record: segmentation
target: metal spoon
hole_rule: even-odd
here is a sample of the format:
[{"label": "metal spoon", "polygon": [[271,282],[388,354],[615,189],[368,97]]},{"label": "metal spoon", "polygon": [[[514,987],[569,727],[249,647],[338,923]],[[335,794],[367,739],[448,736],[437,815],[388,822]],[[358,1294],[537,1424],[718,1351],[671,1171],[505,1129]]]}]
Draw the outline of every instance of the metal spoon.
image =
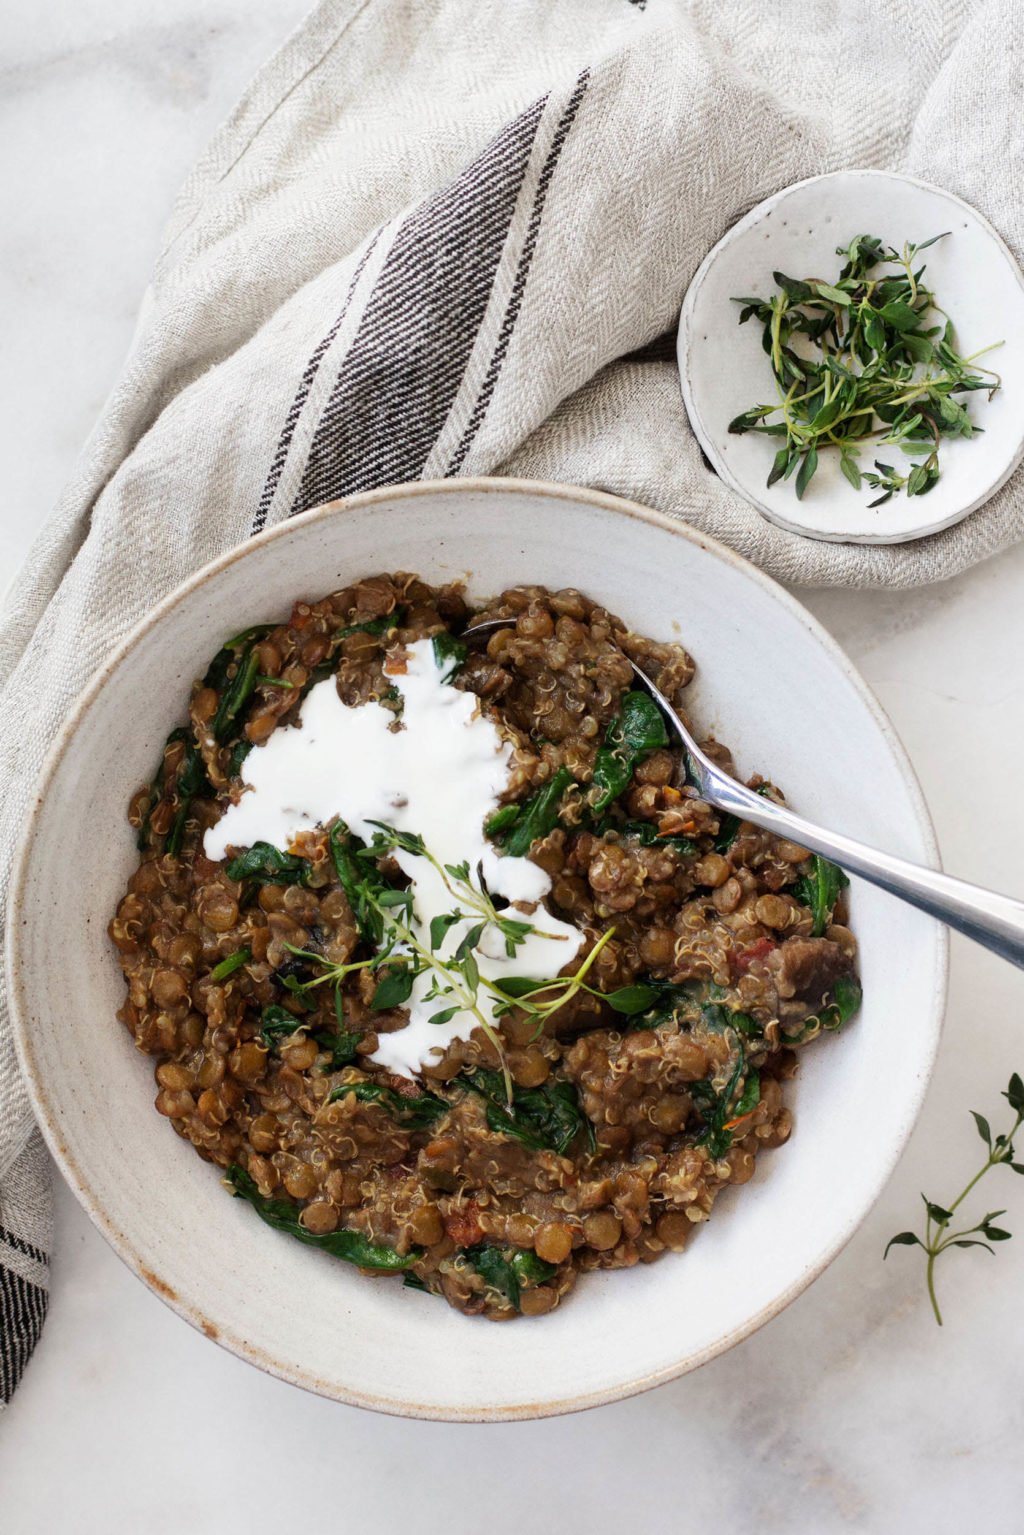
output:
[{"label": "metal spoon", "polygon": [[[1024,903],[870,847],[844,835],[821,828],[737,782],[705,754],[666,698],[634,663],[634,680],[654,699],[685,750],[690,780],[705,801],[766,831],[785,838],[823,856],[934,917],[1016,965],[1024,969]],[[480,623],[464,631],[463,639],[474,639],[511,626],[507,618]]]}]

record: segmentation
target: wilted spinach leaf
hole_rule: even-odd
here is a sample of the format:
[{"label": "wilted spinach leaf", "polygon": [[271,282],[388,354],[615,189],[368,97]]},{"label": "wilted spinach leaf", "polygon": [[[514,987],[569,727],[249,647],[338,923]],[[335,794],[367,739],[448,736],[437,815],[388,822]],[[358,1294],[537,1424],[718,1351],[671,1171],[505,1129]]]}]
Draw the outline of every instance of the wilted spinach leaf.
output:
[{"label": "wilted spinach leaf", "polygon": [[574,1085],[566,1081],[550,1080],[538,1088],[513,1087],[513,1103],[509,1107],[503,1076],[499,1073],[482,1067],[465,1072],[458,1080],[485,1098],[487,1124],[493,1131],[513,1137],[532,1150],[553,1150],[562,1156],[582,1129],[593,1137],[593,1127],[582,1111]]},{"label": "wilted spinach leaf", "polygon": [[697,1144],[706,1146],[711,1157],[718,1161],[732,1147],[732,1126],[756,1106],[760,1098],[760,1077],[756,1070],[747,1070],[746,1052],[740,1044],[734,1066],[724,1089],[719,1094],[709,1078],[690,1084],[690,1094],[705,1126],[697,1137]]},{"label": "wilted spinach leaf", "polygon": [[592,783],[601,791],[591,807],[598,814],[623,792],[630,782],[636,765],[653,750],[668,745],[668,737],[663,717],[650,695],[638,689],[625,694],[619,714],[608,727],[604,743],[597,753]]},{"label": "wilted spinach leaf", "polygon": [[520,813],[504,843],[505,852],[512,856],[523,857],[527,855],[534,842],[548,835],[558,823],[561,801],[565,793],[575,782],[571,773],[562,766],[548,782],[521,806]]},{"label": "wilted spinach leaf", "polygon": [[487,1244],[477,1244],[464,1250],[467,1259],[484,1279],[488,1286],[507,1298],[515,1309],[519,1311],[522,1290],[544,1282],[557,1272],[556,1266],[542,1260],[528,1249],[501,1248]]},{"label": "wilted spinach leaf", "polygon": [[837,866],[816,853],[812,858],[812,873],[800,877],[789,889],[794,898],[811,909],[813,917],[813,936],[822,936],[831,922],[833,912],[841,891],[850,884],[846,874]]},{"label": "wilted spinach leaf", "polygon": [[358,1102],[378,1104],[386,1109],[404,1126],[411,1129],[428,1129],[449,1110],[450,1106],[445,1100],[426,1092],[414,1097],[406,1097],[386,1085],[369,1082],[356,1082],[341,1085],[331,1092],[327,1102],[342,1100],[353,1093]]},{"label": "wilted spinach leaf", "polygon": [[337,631],[335,638],[340,640],[359,633],[366,633],[378,636],[385,636],[400,625],[404,617],[405,609],[399,606],[393,612],[347,626]]},{"label": "wilted spinach leaf", "polygon": [[414,1249],[403,1257],[385,1244],[373,1243],[359,1232],[343,1229],[324,1234],[314,1234],[306,1230],[299,1222],[300,1207],[287,1200],[271,1199],[260,1194],[254,1181],[249,1174],[235,1163],[225,1171],[225,1180],[235,1194],[247,1200],[267,1224],[333,1256],[361,1267],[384,1271],[400,1272],[408,1268],[422,1256],[422,1251]]},{"label": "wilted spinach leaf", "polygon": [[443,631],[434,635],[432,639],[433,654],[438,668],[442,670],[442,682],[450,682],[465,663],[468,653],[468,648],[465,642],[447,631]]},{"label": "wilted spinach leaf", "polygon": [[697,843],[690,838],[680,835],[662,835],[658,833],[657,823],[643,820],[629,820],[617,821],[611,817],[605,817],[593,823],[593,830],[596,835],[602,836],[612,831],[623,837],[635,839],[640,845],[646,847],[653,846],[672,847],[683,854],[693,854],[699,851]]},{"label": "wilted spinach leaf", "polygon": [[266,842],[257,842],[245,852],[237,856],[227,864],[226,871],[229,878],[236,881],[252,880],[258,885],[279,884],[307,884],[311,868],[309,861],[294,855],[282,852]]}]

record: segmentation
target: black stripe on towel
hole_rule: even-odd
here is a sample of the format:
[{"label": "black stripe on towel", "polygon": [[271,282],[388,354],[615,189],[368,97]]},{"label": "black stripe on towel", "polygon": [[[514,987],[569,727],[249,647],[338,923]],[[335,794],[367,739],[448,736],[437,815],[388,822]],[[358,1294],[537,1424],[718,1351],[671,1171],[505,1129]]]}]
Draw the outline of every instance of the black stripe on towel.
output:
[{"label": "black stripe on towel", "polygon": [[357,265],[352,277],[341,309],[332,326],[314,350],[300,382],[299,388],[287,416],[254,517],[251,531],[254,535],[262,530],[285,464],[296,426],[325,354],[334,340],[348,311],[358,282],[367,262],[379,239],[381,231],[379,229],[372,238]]},{"label": "black stripe on towel", "polygon": [[0,1404],[7,1404],[12,1397],[41,1332],[48,1304],[47,1292],[0,1264]]},{"label": "black stripe on towel", "polygon": [[34,1260],[44,1264],[48,1262],[48,1254],[18,1236],[0,1224],[0,1243],[5,1243],[13,1249]]},{"label": "black stripe on towel", "polygon": [[541,225],[548,190],[563,147],[577,114],[589,81],[589,71],[585,70],[580,76],[560,121],[539,179],[528,229],[502,326],[480,393],[462,438],[446,470],[446,477],[457,475],[475,437],[494,392],[521,307]]},{"label": "black stripe on towel", "polygon": [[543,98],[509,124],[455,181],[411,214],[396,235],[315,432],[293,512],[384,484],[417,478],[452,406],[483,318],[545,102]]}]

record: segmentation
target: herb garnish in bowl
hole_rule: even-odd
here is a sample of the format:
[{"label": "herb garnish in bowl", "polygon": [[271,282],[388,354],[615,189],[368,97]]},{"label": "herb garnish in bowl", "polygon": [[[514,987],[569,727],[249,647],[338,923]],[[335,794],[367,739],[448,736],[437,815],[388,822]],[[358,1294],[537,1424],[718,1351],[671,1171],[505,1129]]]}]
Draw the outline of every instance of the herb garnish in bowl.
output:
[{"label": "herb garnish in bowl", "polygon": [[[989,400],[1001,384],[998,374],[977,365],[978,359],[1002,343],[995,343],[965,358],[957,349],[953,323],[924,282],[925,265],[915,266],[915,258],[945,234],[896,250],[874,235],[859,235],[836,252],[846,260],[834,282],[772,273],[779,291],[770,298],[739,297],[741,324],[754,317],[763,325],[762,345],[770,361],[779,397],[775,403],[755,405],[732,419],[729,433],[755,432],[781,439],[765,484],[793,478],[797,499],[802,499],[819,465],[821,452],[838,452],[842,473],[855,490],[865,484],[881,493],[869,505],[879,507],[903,489],[908,497],[927,494],[938,481],[941,438],[971,438],[979,432],[958,395],[986,390]],[[869,444],[897,448],[909,461],[901,466],[875,459],[872,470],[862,469],[860,453]]]}]

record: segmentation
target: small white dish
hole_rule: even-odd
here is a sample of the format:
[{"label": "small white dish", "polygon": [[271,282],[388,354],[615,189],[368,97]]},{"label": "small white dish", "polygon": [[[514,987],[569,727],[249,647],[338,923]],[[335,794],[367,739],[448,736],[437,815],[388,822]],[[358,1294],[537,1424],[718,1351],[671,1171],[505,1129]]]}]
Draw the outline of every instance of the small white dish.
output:
[{"label": "small white dish", "polygon": [[752,1186],[723,1194],[707,1227],[684,1255],[626,1271],[588,1274],[568,1302],[549,1316],[496,1327],[383,1278],[375,1282],[266,1228],[154,1110],[153,1060],[142,1057],[115,1016],[125,985],[105,927],[138,856],[125,812],[130,794],[150,775],[166,734],[184,715],[191,683],[227,634],[386,566],[417,571],[432,583],[464,578],[474,599],[519,582],[579,586],[646,634],[691,645],[699,667],[690,704],[701,725],[732,745],[743,772],[766,769],[808,816],[928,865],[938,854],[914,772],[881,710],[843,653],[794,598],[737,555],[673,519],[596,491],[489,478],[389,487],[304,513],[225,553],[156,606],[87,686],[49,754],[14,875],[8,917],[8,990],[23,1075],[47,1143],[76,1196],[122,1259],[182,1317],[245,1359],[293,1383],[342,1401],[402,1415],[467,1421],[540,1417],[608,1402],[673,1378],[737,1343],[797,1297],[847,1242],[883,1188],[915,1123],[939,1040],[946,974],[946,931],[921,913],[856,880],[850,892],[865,1000],[854,1025],[808,1051],[787,1093],[796,1118],[792,1143],[760,1158]]},{"label": "small white dish", "polygon": [[[958,196],[910,177],[875,170],[849,170],[800,181],[763,201],[729,230],[702,262],[685,295],[678,332],[678,357],[684,405],[699,443],[719,476],[773,522],[790,531],[825,540],[866,543],[893,543],[919,538],[951,526],[985,503],[1005,482],[1024,458],[1024,278],[1011,252],[989,223]],[[875,510],[868,507],[878,492],[850,487],[840,472],[838,455],[824,454],[802,501],[797,500],[792,481],[765,486],[777,442],[760,434],[729,435],[728,423],[745,409],[775,399],[775,383],[761,345],[761,327],[754,318],[741,327],[734,295],[756,295],[768,299],[776,290],[772,271],[833,282],[843,263],[835,251],[859,234],[877,234],[886,244],[920,243],[945,231],[951,234],[923,253],[929,283],[955,323],[959,350],[966,356],[999,340],[1005,344],[980,362],[998,371],[1004,383],[990,403],[986,394],[969,397],[971,417],[984,433],[971,439],[943,439],[939,458],[941,478],[928,495],[909,498],[902,492]],[[899,466],[909,462],[896,446],[876,451],[870,442],[861,452],[861,467],[870,470],[876,457]]]}]

